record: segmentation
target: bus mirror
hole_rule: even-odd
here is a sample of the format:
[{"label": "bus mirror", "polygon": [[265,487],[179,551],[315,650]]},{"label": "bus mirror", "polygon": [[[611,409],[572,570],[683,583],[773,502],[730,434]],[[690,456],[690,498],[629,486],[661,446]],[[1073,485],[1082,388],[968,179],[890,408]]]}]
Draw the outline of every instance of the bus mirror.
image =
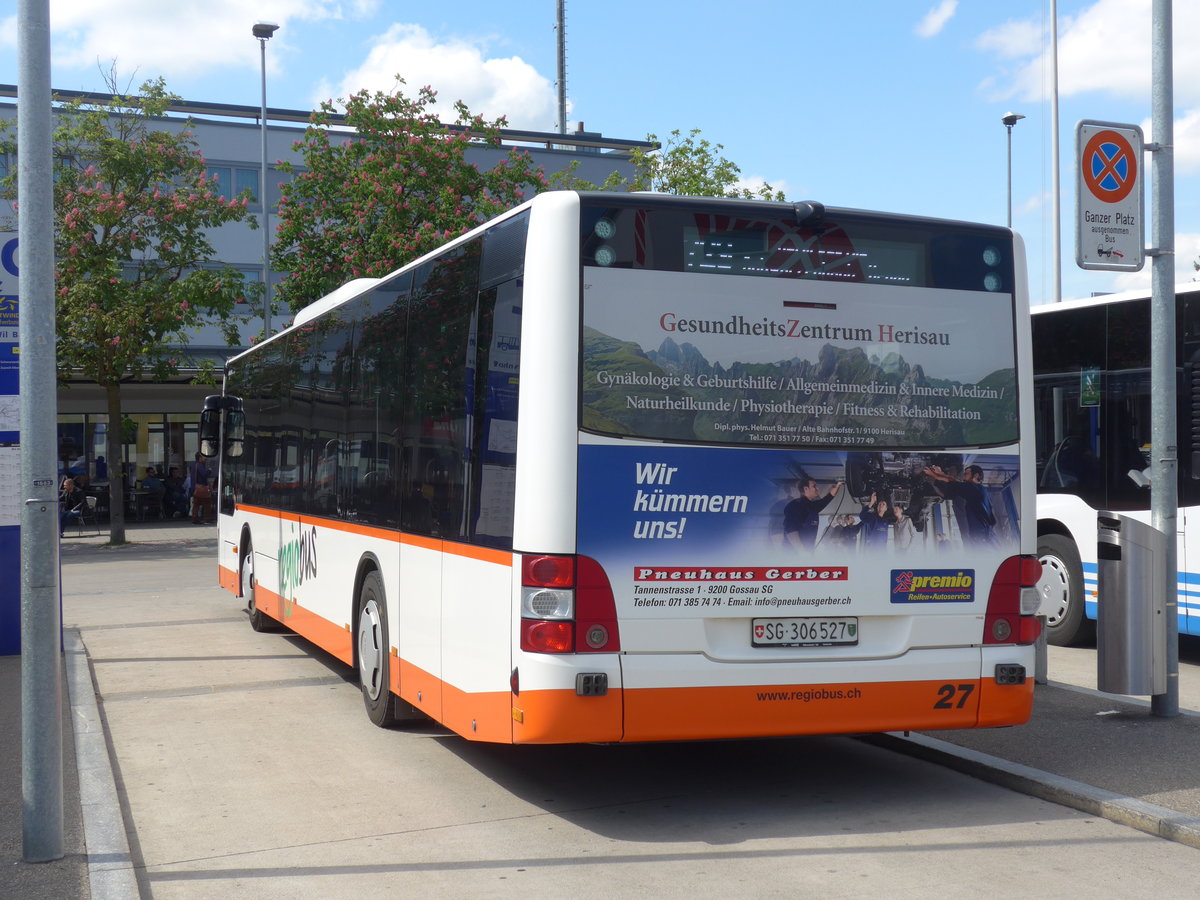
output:
[{"label": "bus mirror", "polygon": [[230,409],[226,415],[225,455],[229,457],[239,457],[243,454],[244,440],[244,413],[239,409]]},{"label": "bus mirror", "polygon": [[215,457],[218,451],[220,432],[220,410],[215,408],[207,408],[202,411],[200,422],[199,451],[204,457],[209,458]]}]

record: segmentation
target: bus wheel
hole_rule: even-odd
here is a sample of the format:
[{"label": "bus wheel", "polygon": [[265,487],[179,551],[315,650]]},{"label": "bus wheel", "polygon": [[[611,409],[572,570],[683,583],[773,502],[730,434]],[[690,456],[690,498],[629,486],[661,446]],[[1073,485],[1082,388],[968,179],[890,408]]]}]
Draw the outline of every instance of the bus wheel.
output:
[{"label": "bus wheel", "polygon": [[1047,642],[1052,645],[1067,646],[1087,641],[1094,633],[1094,624],[1085,617],[1082,578],[1082,569],[1078,553],[1071,539],[1055,534],[1046,534],[1038,538],[1038,556],[1042,566],[1042,575],[1036,586],[1043,599],[1042,607],[1047,617]]},{"label": "bus wheel", "polygon": [[249,622],[253,630],[257,632],[270,632],[278,630],[278,625],[275,620],[260,611],[255,604],[256,582],[254,575],[254,568],[252,548],[248,541],[241,568],[241,588],[242,596],[245,601]]},{"label": "bus wheel", "polygon": [[356,652],[361,689],[368,717],[378,727],[389,727],[397,723],[390,686],[389,648],[386,612],[382,581],[377,571],[366,574],[359,596],[356,641]]}]

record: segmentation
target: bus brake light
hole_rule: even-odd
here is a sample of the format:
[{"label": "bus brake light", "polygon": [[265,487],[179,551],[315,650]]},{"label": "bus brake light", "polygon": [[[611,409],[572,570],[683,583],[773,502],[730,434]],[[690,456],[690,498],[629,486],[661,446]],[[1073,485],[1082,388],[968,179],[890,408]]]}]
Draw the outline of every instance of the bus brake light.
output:
[{"label": "bus brake light", "polygon": [[521,649],[528,652],[547,653],[566,653],[574,650],[574,623],[570,621],[521,619]]},{"label": "bus brake light", "polygon": [[1041,566],[1036,557],[1014,556],[1003,561],[997,571],[990,590],[985,618],[983,644],[1010,644],[1027,645],[1035,642],[1040,633],[1040,624],[1034,615],[1036,608],[1028,609],[1025,600],[1031,593],[1041,575]]},{"label": "bus brake light", "polygon": [[530,587],[559,588],[572,588],[575,584],[575,556],[525,555],[522,559],[522,585]]}]

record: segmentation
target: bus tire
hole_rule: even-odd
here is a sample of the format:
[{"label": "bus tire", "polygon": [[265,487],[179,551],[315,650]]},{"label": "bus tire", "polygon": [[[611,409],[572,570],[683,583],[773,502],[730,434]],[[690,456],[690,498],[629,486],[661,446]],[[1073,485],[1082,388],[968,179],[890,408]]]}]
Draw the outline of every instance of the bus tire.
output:
[{"label": "bus tire", "polygon": [[279,631],[279,625],[276,621],[259,610],[255,604],[256,582],[254,575],[254,568],[252,547],[247,540],[244,555],[242,561],[240,579],[242,596],[246,604],[246,610],[251,628],[258,633]]},{"label": "bus tire", "polygon": [[1047,643],[1058,646],[1069,646],[1091,640],[1094,635],[1094,623],[1085,616],[1081,561],[1072,539],[1056,534],[1039,535],[1037,553],[1044,572],[1038,582],[1037,588],[1043,599],[1042,608],[1047,616]]},{"label": "bus tire", "polygon": [[389,655],[389,642],[385,600],[382,581],[378,572],[372,571],[366,575],[359,593],[355,650],[361,690],[368,717],[375,726],[385,728],[394,726],[399,720],[396,714],[396,697],[391,693]]}]

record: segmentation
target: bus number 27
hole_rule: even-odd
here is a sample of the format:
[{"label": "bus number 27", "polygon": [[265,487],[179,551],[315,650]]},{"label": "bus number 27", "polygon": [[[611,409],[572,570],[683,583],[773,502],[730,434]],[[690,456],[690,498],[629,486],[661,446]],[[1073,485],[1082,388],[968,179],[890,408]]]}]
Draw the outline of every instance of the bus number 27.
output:
[{"label": "bus number 27", "polygon": [[975,684],[943,684],[937,690],[938,700],[933,704],[933,709],[962,709],[975,688]]}]

